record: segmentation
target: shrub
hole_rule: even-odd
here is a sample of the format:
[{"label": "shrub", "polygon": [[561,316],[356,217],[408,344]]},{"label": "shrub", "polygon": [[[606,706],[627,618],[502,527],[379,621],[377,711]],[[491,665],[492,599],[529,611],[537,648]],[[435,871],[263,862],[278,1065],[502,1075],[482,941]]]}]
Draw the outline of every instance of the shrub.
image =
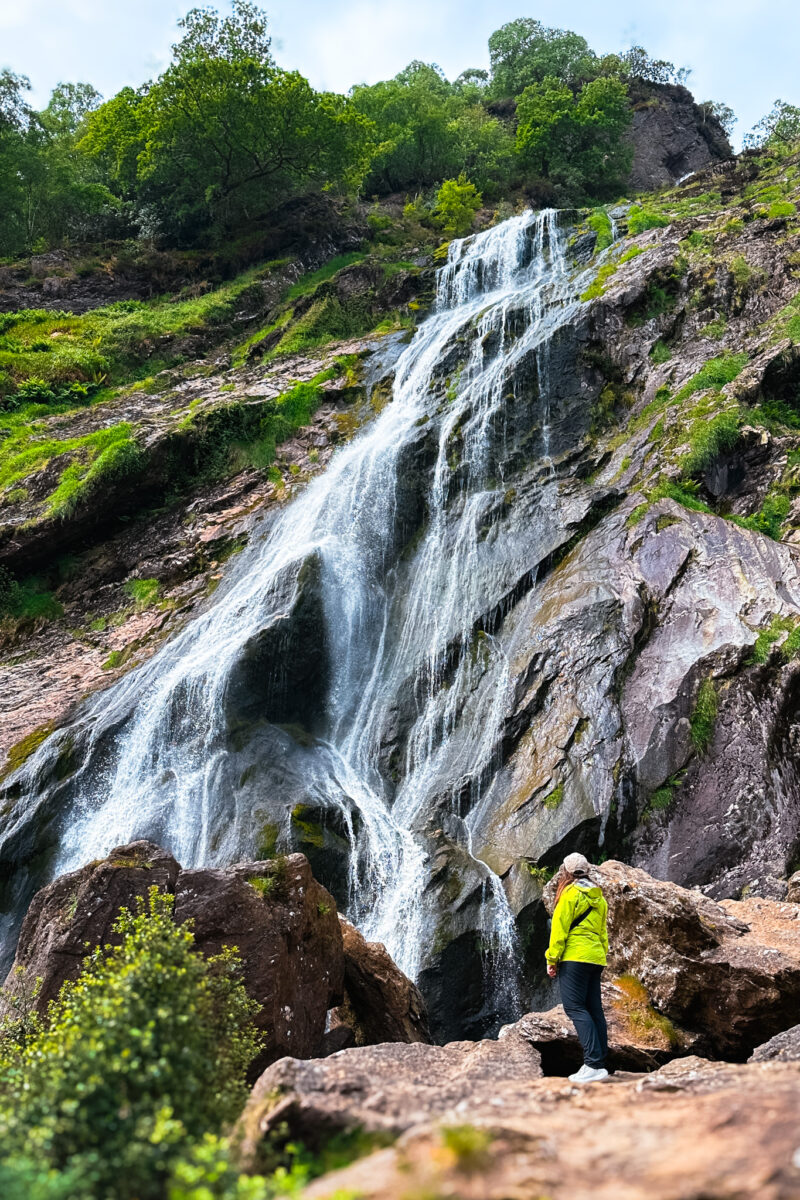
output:
[{"label": "shrub", "polygon": [[482,203],[482,196],[462,172],[458,178],[444,181],[437,194],[436,204],[434,212],[438,222],[444,233],[451,238],[465,236],[472,228],[475,216]]},{"label": "shrub", "polygon": [[57,1171],[81,1177],[81,1195],[153,1200],[161,1197],[174,1160],[207,1131],[217,1129],[237,1115],[246,1097],[245,1070],[259,1048],[251,1019],[257,1006],[245,994],[236,952],[229,948],[208,960],[194,951],[192,930],[172,921],[173,898],[152,890],[135,915],[123,909],[113,927],[121,944],[97,948],[86,960],[78,980],[65,984],[47,1012],[43,1030],[25,1045],[6,1040],[1,1049],[0,1132],[8,1159],[30,1161],[42,1172]]}]

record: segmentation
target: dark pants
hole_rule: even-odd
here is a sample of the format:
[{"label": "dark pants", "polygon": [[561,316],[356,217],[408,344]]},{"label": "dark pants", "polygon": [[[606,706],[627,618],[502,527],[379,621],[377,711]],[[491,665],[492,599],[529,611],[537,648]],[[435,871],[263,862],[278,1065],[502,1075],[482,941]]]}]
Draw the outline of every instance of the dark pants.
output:
[{"label": "dark pants", "polygon": [[575,1026],[584,1054],[584,1063],[593,1068],[605,1067],[608,1051],[607,1025],[602,1005],[600,985],[603,967],[595,964],[580,962],[567,961],[558,963],[558,978],[563,1007],[567,1015]]}]

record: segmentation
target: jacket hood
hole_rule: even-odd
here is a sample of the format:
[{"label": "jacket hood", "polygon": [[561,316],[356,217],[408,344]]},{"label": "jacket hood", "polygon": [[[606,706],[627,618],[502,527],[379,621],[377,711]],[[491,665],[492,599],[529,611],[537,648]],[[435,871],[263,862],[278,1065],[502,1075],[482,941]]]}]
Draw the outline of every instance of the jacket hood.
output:
[{"label": "jacket hood", "polygon": [[585,878],[581,878],[574,882],[574,886],[580,890],[583,895],[592,903],[602,897],[603,893],[601,888]]}]

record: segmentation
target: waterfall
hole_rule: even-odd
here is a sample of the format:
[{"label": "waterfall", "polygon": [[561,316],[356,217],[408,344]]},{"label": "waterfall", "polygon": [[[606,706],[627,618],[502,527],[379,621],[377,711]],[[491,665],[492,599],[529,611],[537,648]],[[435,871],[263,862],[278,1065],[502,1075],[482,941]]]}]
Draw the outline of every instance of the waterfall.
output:
[{"label": "waterfall", "polygon": [[[81,736],[81,764],[70,783],[70,801],[62,819],[51,875],[75,868],[123,842],[147,835],[169,848],[184,865],[226,863],[253,852],[252,804],[232,770],[229,706],[243,656],[261,637],[278,647],[314,572],[321,610],[318,691],[322,692],[311,745],[299,752],[285,726],[269,755],[272,778],[281,779],[283,755],[300,754],[303,796],[337,814],[351,844],[347,906],[368,938],[380,939],[407,974],[417,977],[430,941],[430,915],[424,899],[431,869],[423,829],[434,810],[484,879],[482,911],[488,966],[506,1007],[514,1008],[515,964],[514,923],[501,881],[473,852],[472,829],[485,781],[496,767],[512,677],[499,638],[479,626],[488,595],[503,594],[528,570],[523,549],[494,549],[488,533],[509,484],[502,476],[506,413],[519,365],[533,360],[541,408],[542,511],[554,505],[557,486],[551,464],[548,343],[579,305],[580,280],[569,267],[556,212],[524,213],[476,236],[451,243],[447,262],[438,272],[435,305],[397,361],[392,402],[335,455],[327,470],[257,532],[237,560],[211,606],[143,665],[86,704],[75,725]],[[38,772],[58,748],[58,733],[23,768],[22,783],[34,796]],[[392,779],[385,769],[385,749],[399,711],[408,714]],[[419,477],[415,535],[409,540],[404,498],[414,469]],[[293,665],[276,658],[265,686],[278,696]]]}]

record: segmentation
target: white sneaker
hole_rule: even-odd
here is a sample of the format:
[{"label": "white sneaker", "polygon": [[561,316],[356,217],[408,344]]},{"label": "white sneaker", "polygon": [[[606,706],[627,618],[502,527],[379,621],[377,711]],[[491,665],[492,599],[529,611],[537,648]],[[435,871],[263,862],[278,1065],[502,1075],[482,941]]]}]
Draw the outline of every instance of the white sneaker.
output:
[{"label": "white sneaker", "polygon": [[604,1068],[593,1068],[585,1064],[578,1071],[568,1077],[571,1082],[582,1084],[604,1080],[608,1077],[608,1071]]}]

